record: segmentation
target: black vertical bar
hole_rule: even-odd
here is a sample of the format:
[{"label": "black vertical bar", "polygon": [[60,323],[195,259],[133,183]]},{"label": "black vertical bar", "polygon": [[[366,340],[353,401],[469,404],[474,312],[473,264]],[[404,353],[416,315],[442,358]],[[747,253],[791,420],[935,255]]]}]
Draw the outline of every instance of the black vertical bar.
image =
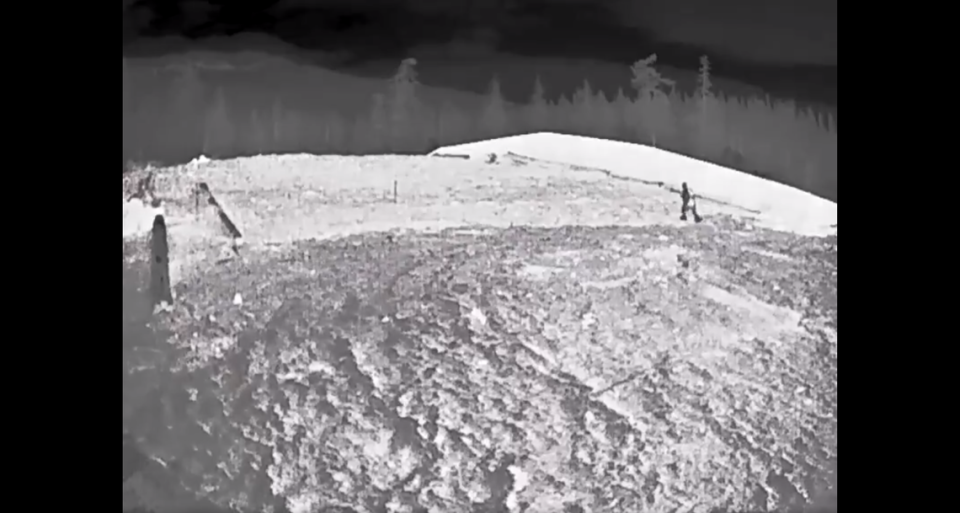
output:
[{"label": "black vertical bar", "polygon": [[151,236],[151,251],[150,284],[151,300],[155,306],[165,300],[169,304],[173,304],[169,274],[169,257],[167,231],[163,215],[157,214],[154,219]]}]

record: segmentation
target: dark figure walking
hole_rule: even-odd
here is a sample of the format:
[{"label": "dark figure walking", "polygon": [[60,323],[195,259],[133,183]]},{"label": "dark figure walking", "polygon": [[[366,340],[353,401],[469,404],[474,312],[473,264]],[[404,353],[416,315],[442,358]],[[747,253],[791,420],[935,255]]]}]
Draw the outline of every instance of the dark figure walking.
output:
[{"label": "dark figure walking", "polygon": [[686,214],[688,210],[692,212],[696,223],[700,223],[702,219],[698,214],[696,208],[696,197],[689,189],[686,182],[682,182],[682,186],[681,195],[682,203],[681,220],[687,221]]}]

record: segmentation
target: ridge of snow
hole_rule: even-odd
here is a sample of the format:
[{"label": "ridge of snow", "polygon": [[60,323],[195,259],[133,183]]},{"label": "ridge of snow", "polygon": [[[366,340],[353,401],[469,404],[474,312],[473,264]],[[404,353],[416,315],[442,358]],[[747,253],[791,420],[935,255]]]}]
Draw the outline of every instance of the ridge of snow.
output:
[{"label": "ridge of snow", "polygon": [[604,169],[618,176],[653,181],[660,181],[677,188],[685,181],[697,194],[721,200],[762,213],[761,222],[773,228],[805,235],[822,236],[837,232],[831,225],[837,225],[837,203],[816,196],[802,190],[743,172],[660,149],[631,143],[546,132],[542,132],[438,148],[429,154],[466,154],[472,159],[484,158],[491,153],[500,154],[510,152],[534,159],[554,161],[572,165]]}]

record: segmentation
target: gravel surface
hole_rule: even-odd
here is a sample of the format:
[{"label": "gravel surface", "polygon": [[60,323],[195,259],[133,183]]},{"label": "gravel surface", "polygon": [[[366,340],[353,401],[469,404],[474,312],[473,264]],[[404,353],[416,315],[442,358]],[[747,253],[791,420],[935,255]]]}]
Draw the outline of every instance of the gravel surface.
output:
[{"label": "gravel surface", "polygon": [[[594,216],[594,225],[510,226],[504,221],[424,232],[398,229],[343,231],[338,238],[268,238],[256,227],[278,222],[264,213],[263,204],[282,204],[283,193],[258,194],[259,208],[248,207],[237,188],[210,186],[234,212],[250,241],[241,257],[192,268],[177,281],[175,304],[152,315],[136,284],[143,284],[144,239],[125,238],[124,347],[124,509],[147,511],[192,511],[209,506],[241,511],[626,512],[794,511],[836,508],[837,428],[837,237],[808,237],[761,228],[745,218],[714,210],[703,224],[683,224],[658,211],[673,200],[663,190],[627,197],[597,181],[579,191],[557,177],[548,187],[523,185],[522,175],[513,186],[469,194],[511,198],[504,208],[578,194],[613,212],[642,197],[654,206],[621,223]],[[168,201],[172,254],[209,236]],[[341,208],[353,209],[359,195],[343,193]],[[424,194],[409,203],[438,204],[442,199]],[[460,204],[482,204],[483,200],[460,193]]]},{"label": "gravel surface", "polygon": [[800,240],[732,227],[726,236],[707,241],[699,227],[514,229],[399,237],[371,234],[324,242],[304,241],[213,270],[181,291],[179,304],[158,321],[175,335],[139,373],[154,385],[127,424],[146,452],[163,461],[187,490],[208,490],[214,503],[257,510],[281,496],[292,511],[312,511],[319,505],[343,505],[358,511],[387,511],[390,504],[426,507],[428,511],[559,511],[577,504],[586,511],[707,511],[715,507],[760,510],[797,506],[829,490],[836,466],[836,254],[827,241]]}]

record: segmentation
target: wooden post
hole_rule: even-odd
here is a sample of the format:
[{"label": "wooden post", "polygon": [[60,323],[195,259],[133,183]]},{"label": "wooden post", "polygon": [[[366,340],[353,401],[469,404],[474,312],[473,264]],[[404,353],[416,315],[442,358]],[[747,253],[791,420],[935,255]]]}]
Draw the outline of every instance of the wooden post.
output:
[{"label": "wooden post", "polygon": [[163,215],[157,214],[154,219],[151,235],[150,291],[152,304],[155,306],[165,301],[169,304],[173,303],[172,295],[170,287],[169,266],[169,254],[167,236],[167,231]]}]

